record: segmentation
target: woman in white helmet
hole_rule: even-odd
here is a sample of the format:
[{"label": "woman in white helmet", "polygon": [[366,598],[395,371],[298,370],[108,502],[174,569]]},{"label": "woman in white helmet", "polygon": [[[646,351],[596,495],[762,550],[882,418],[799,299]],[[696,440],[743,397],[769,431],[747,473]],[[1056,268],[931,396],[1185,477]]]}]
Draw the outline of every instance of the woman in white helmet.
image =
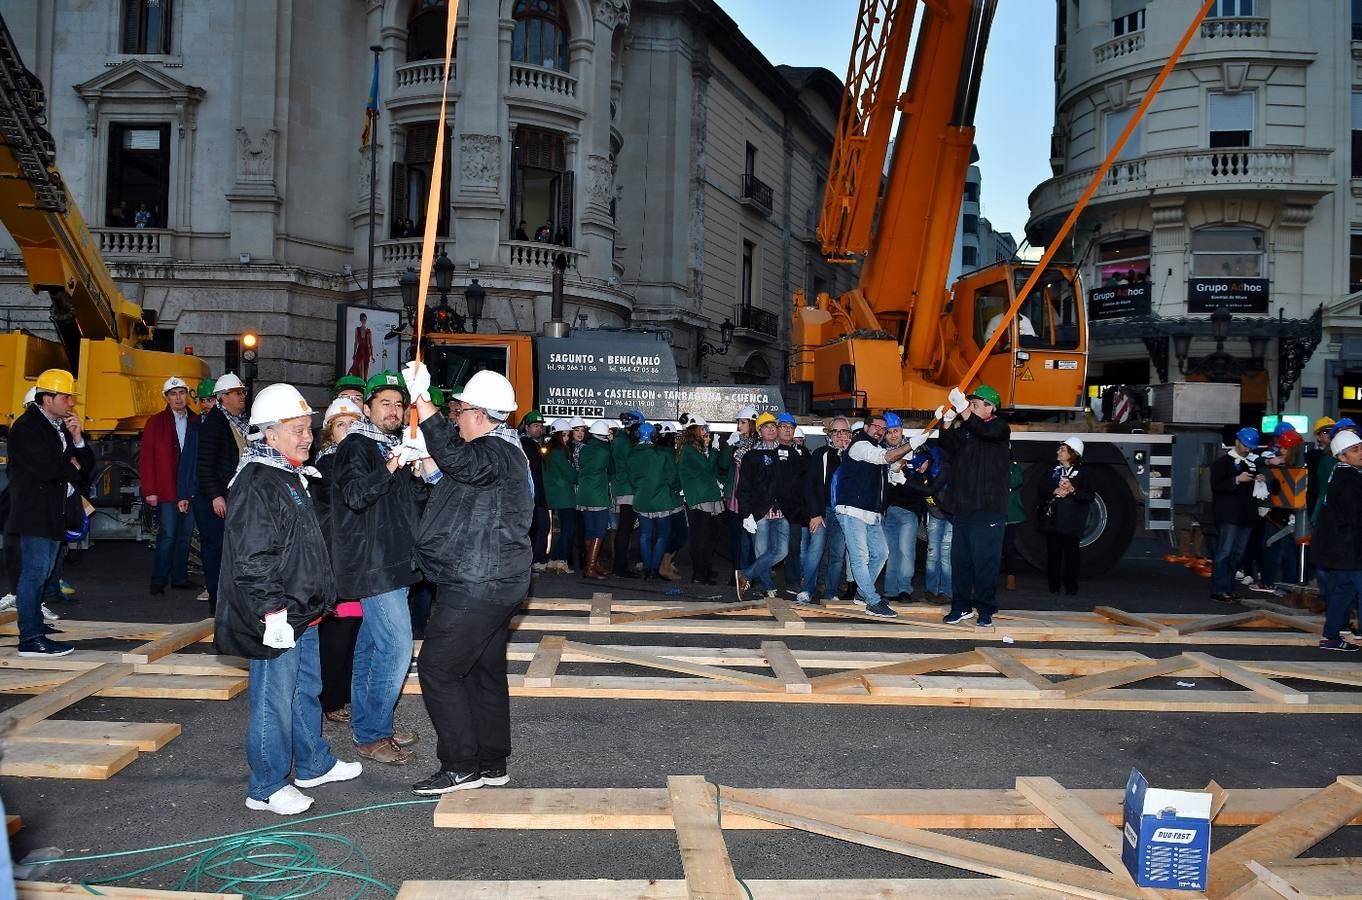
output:
[{"label": "woman in white helmet", "polygon": [[1053,469],[1038,512],[1038,526],[1047,538],[1047,572],[1050,593],[1058,593],[1062,587],[1068,595],[1077,595],[1080,557],[1080,540],[1086,529],[1087,518],[1094,494],[1082,469],[1083,441],[1076,437],[1068,437],[1056,449],[1057,464]]}]

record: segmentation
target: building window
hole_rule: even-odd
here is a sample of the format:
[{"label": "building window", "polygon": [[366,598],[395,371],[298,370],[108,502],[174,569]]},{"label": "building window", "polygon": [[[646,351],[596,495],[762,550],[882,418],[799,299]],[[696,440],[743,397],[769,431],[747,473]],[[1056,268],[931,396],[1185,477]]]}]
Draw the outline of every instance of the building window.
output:
[{"label": "building window", "polygon": [[525,127],[516,127],[513,139],[511,224],[511,239],[525,239],[571,246],[572,242],[574,183],[573,173],[566,168],[563,135],[553,132]]},{"label": "building window", "polygon": [[977,248],[970,246],[963,246],[961,252],[961,257],[962,267],[970,269],[974,268],[978,266],[978,252]]},{"label": "building window", "polygon": [[[405,147],[402,160],[393,164],[392,180],[393,212],[391,238],[415,237],[424,233],[427,205],[434,168],[435,145],[437,135],[436,122],[412,124],[405,130]],[[448,237],[449,181],[449,147],[452,131],[446,130],[445,170],[441,182],[441,199],[436,232],[439,236]]]},{"label": "building window", "polygon": [[1349,293],[1356,293],[1362,290],[1362,234],[1351,234],[1350,239]]},{"label": "building window", "polygon": [[[418,0],[413,6],[408,25],[406,60],[412,62],[434,59],[443,59],[448,13],[447,0]],[[454,48],[457,56],[457,41]]]},{"label": "building window", "polygon": [[966,202],[979,202],[980,194],[980,187],[979,183],[967,181],[964,188],[963,199]]},{"label": "building window", "polygon": [[740,277],[740,304],[744,309],[748,309],[752,306],[753,298],[753,287],[755,246],[754,242],[743,240],[742,245],[741,272]]},{"label": "building window", "polygon": [[754,176],[756,173],[757,149],[752,143],[748,142],[745,147],[745,161],[744,174],[748,176]]},{"label": "building window", "polygon": [[128,54],[169,54],[171,50],[171,32],[172,0],[123,0],[121,52]]},{"label": "building window", "polygon": [[1249,17],[1254,15],[1254,0],[1216,0],[1207,14],[1207,18],[1218,17]]},{"label": "building window", "polygon": [[1257,229],[1232,226],[1214,226],[1195,230],[1192,234],[1191,242],[1192,262],[1192,276],[1197,277],[1226,277],[1259,278],[1264,277],[1265,266],[1263,233]]},{"label": "building window", "polygon": [[1139,3],[1138,8],[1133,8],[1134,4],[1117,0],[1113,4],[1112,33],[1113,38],[1145,30],[1145,11],[1143,2]]},{"label": "building window", "polygon": [[1137,235],[1103,242],[1098,249],[1098,264],[1097,268],[1098,284],[1105,287],[1148,282],[1150,263],[1150,239],[1148,235]]},{"label": "building window", "polygon": [[1208,95],[1208,147],[1213,148],[1235,148],[1252,146],[1253,138],[1254,106],[1254,94],[1250,92],[1230,94],[1214,92]]},{"label": "building window", "polygon": [[1351,158],[1350,169],[1352,178],[1362,178],[1362,91],[1354,91],[1351,95]]},{"label": "building window", "polygon": [[979,229],[979,217],[974,214],[965,214],[963,217],[963,231],[966,235],[977,236]]},{"label": "building window", "polygon": [[568,67],[568,48],[569,30],[565,13],[560,0],[517,0],[513,13],[515,26],[512,37],[512,60],[565,71]]},{"label": "building window", "polygon": [[1351,37],[1353,41],[1357,41],[1362,40],[1362,0],[1352,0],[1351,5]]},{"label": "building window", "polygon": [[[1109,153],[1135,113],[1137,106],[1131,106],[1123,109],[1109,111],[1104,114],[1104,154]],[[1142,155],[1142,134],[1144,123],[1142,119],[1136,126],[1116,159],[1121,160],[1135,158]]]},{"label": "building window", "polygon": [[169,124],[115,124],[109,127],[106,188],[106,224],[111,227],[165,228],[170,179]]}]

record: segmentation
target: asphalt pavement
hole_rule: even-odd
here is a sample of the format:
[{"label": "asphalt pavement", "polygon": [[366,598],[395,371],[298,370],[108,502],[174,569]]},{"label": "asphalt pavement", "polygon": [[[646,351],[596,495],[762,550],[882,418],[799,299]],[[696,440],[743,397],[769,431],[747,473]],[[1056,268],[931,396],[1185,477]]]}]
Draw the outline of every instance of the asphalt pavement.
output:
[{"label": "asphalt pavement", "polygon": [[[1304,714],[1201,714],[519,698],[512,700],[514,754],[509,766],[515,787],[663,787],[670,774],[699,774],[732,786],[806,788],[1009,788],[1019,775],[1046,775],[1071,788],[1120,788],[1134,765],[1157,786],[1195,789],[1213,778],[1227,788],[1325,786],[1339,774],[1362,774],[1358,716]],[[129,850],[295,822],[244,808],[246,771],[243,743],[247,704],[245,693],[228,702],[90,698],[60,713],[59,718],[179,722],[182,735],[105,781],[2,778],[0,788],[7,811],[21,815],[25,826],[10,842],[16,860],[38,848],[57,847],[68,857]],[[341,835],[365,851],[377,878],[391,885],[413,879],[682,878],[676,842],[672,832],[453,830],[432,827],[433,802],[340,815],[299,829]],[[1168,548],[1143,541],[1112,571],[1083,583],[1078,598],[1052,597],[1038,572],[1023,573],[1019,590],[999,593],[1003,606],[1021,609],[1088,609],[1103,603],[1136,612],[1224,613],[1228,608],[1209,600],[1207,580],[1162,559]],[[734,868],[742,878],[960,877],[964,872],[790,830],[727,833]],[[151,550],[127,543],[107,543],[73,558],[66,574],[80,594],[59,610],[66,617],[98,620],[185,622],[206,616],[206,606],[184,591],[151,598],[145,589]],[[420,734],[415,765],[395,768],[368,763],[359,780],[315,789],[312,816],[413,799],[409,785],[435,770],[434,736],[419,696],[401,698],[397,723]],[[585,598],[604,588],[623,598],[686,597],[690,584],[655,586],[633,581],[596,582],[557,576],[536,579],[536,596]],[[1056,830],[990,832],[976,835],[1005,846],[1095,867],[1085,853]],[[135,869],[175,854],[164,853],[50,866],[39,878],[76,881]],[[790,635],[790,647],[956,653],[968,644],[909,640],[811,641]],[[1309,647],[1214,647],[1209,652],[1232,658],[1337,659]],[[1362,855],[1362,827],[1330,837],[1307,855]],[[170,888],[189,865],[184,863],[123,883]],[[340,759],[356,759],[347,730],[328,724],[326,734]],[[1166,655],[1198,647],[1102,644],[1098,648]],[[668,643],[668,635],[609,635],[608,643]],[[707,636],[705,644],[756,647],[761,638]],[[357,887],[336,882],[314,896],[350,896]],[[1243,830],[1221,828],[1212,835],[1220,846]],[[128,649],[124,643],[91,643],[90,648]],[[24,698],[5,696],[4,707]]]}]

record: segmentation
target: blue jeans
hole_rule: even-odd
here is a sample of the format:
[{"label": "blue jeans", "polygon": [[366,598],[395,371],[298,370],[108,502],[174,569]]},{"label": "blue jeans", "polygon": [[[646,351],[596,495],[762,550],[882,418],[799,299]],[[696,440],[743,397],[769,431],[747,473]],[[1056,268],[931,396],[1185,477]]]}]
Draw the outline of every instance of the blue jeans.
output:
[{"label": "blue jeans", "polygon": [[48,580],[56,563],[62,542],[39,536],[20,535],[18,539],[21,558],[21,570],[18,582],[17,605],[21,643],[45,637],[41,608],[44,586]]},{"label": "blue jeans", "polygon": [[584,530],[584,540],[603,539],[606,534],[609,516],[609,510],[603,509],[599,510],[580,510],[581,517]]},{"label": "blue jeans", "polygon": [[788,545],[787,554],[783,562],[784,581],[786,588],[796,591],[803,590],[802,583],[802,557],[803,547],[808,541],[808,527],[790,523],[788,531]]},{"label": "blue jeans", "polygon": [[920,521],[916,512],[902,507],[890,506],[884,516],[883,527],[888,553],[884,594],[890,597],[911,593],[916,564],[916,547]]},{"label": "blue jeans", "polygon": [[48,579],[43,586],[41,594],[44,602],[48,600],[61,600],[65,598],[61,592],[61,582],[64,576],[64,565],[70,549],[69,543],[59,541],[58,552]]},{"label": "blue jeans", "polygon": [[153,569],[150,581],[154,585],[179,584],[188,580],[188,562],[193,526],[190,514],[179,512],[177,503],[161,502],[156,507],[159,525],[159,530],[156,543]]},{"label": "blue jeans", "polygon": [[817,593],[820,573],[824,584],[823,599],[835,599],[843,578],[845,554],[845,542],[835,513],[828,509],[823,516],[823,526],[816,532],[805,528],[801,548],[802,572],[801,589],[813,596]]},{"label": "blue jeans", "polygon": [[839,513],[838,518],[845,540],[851,576],[857,587],[857,593],[868,606],[880,602],[882,598],[876,591],[876,582],[887,560],[888,549],[882,524],[871,524],[853,516]]},{"label": "blue jeans", "polygon": [[639,515],[638,520],[640,531],[640,552],[645,572],[650,573],[657,573],[663,557],[667,550],[671,527],[671,516],[655,517]]},{"label": "blue jeans", "polygon": [[743,570],[743,574],[753,586],[765,591],[773,591],[772,569],[785,558],[788,552],[789,534],[789,521],[783,518],[764,518],[757,521],[757,532],[752,536],[754,558],[748,567]]},{"label": "blue jeans", "polygon": [[934,516],[929,513],[926,518],[928,541],[925,578],[925,590],[929,593],[939,594],[948,598],[952,597],[952,547],[953,529],[951,521],[947,518]]},{"label": "blue jeans", "polygon": [[959,613],[977,609],[980,621],[990,619],[997,608],[996,593],[999,576],[1006,523],[1004,514],[979,511],[959,515],[954,519],[952,550],[952,613]]},{"label": "blue jeans", "polygon": [[413,639],[407,586],[362,599],[363,619],[354,649],[351,692],[352,727],[356,744],[369,744],[394,734],[393,714],[412,660]]},{"label": "blue jeans", "polygon": [[555,509],[553,512],[558,521],[559,531],[554,535],[550,557],[553,561],[569,562],[574,543],[578,516],[578,512],[574,507]]},{"label": "blue jeans", "polygon": [[271,659],[253,659],[249,661],[249,717],[246,744],[247,759],[250,771],[248,797],[264,801],[288,783],[291,769],[299,780],[320,777],[335,765],[336,759],[322,736],[320,695],[321,683],[317,628],[308,626],[293,648]]},{"label": "blue jeans", "polygon": [[1340,629],[1347,624],[1351,610],[1362,598],[1362,570],[1324,570],[1320,569],[1321,576],[1327,571],[1327,576],[1320,578],[1319,584],[1322,598],[1326,605],[1325,620],[1323,630],[1323,638],[1330,640],[1340,640]]},{"label": "blue jeans", "polygon": [[1243,557],[1253,526],[1244,526],[1227,523],[1217,523],[1219,533],[1215,550],[1211,583],[1211,592],[1218,594],[1232,594],[1235,588],[1234,576],[1239,562]]},{"label": "blue jeans", "polygon": [[210,614],[215,611],[226,520],[217,516],[212,509],[212,498],[196,497],[191,501],[191,507],[200,537],[200,547],[205,583],[210,598],[209,609]]}]

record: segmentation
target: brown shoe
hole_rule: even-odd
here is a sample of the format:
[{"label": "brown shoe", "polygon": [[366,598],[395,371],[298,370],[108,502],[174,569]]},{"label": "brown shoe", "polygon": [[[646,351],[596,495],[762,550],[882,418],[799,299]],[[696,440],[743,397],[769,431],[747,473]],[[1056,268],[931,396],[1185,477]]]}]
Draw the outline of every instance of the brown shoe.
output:
[{"label": "brown shoe", "polygon": [[329,722],[341,724],[349,723],[351,720],[351,712],[346,708],[343,707],[338,709],[330,711],[324,713],[324,718]]},{"label": "brown shoe", "polygon": [[418,735],[413,731],[406,731],[399,729],[395,729],[391,739],[398,747],[405,748],[418,742]]},{"label": "brown shoe", "polygon": [[582,572],[586,577],[599,580],[603,580],[608,577],[608,572],[600,564],[600,556],[604,540],[597,538],[586,541],[587,563]]},{"label": "brown shoe", "polygon": [[398,765],[404,765],[413,762],[415,758],[415,752],[403,748],[396,744],[390,736],[369,744],[357,745],[356,750],[358,755],[362,758],[385,764]]}]

